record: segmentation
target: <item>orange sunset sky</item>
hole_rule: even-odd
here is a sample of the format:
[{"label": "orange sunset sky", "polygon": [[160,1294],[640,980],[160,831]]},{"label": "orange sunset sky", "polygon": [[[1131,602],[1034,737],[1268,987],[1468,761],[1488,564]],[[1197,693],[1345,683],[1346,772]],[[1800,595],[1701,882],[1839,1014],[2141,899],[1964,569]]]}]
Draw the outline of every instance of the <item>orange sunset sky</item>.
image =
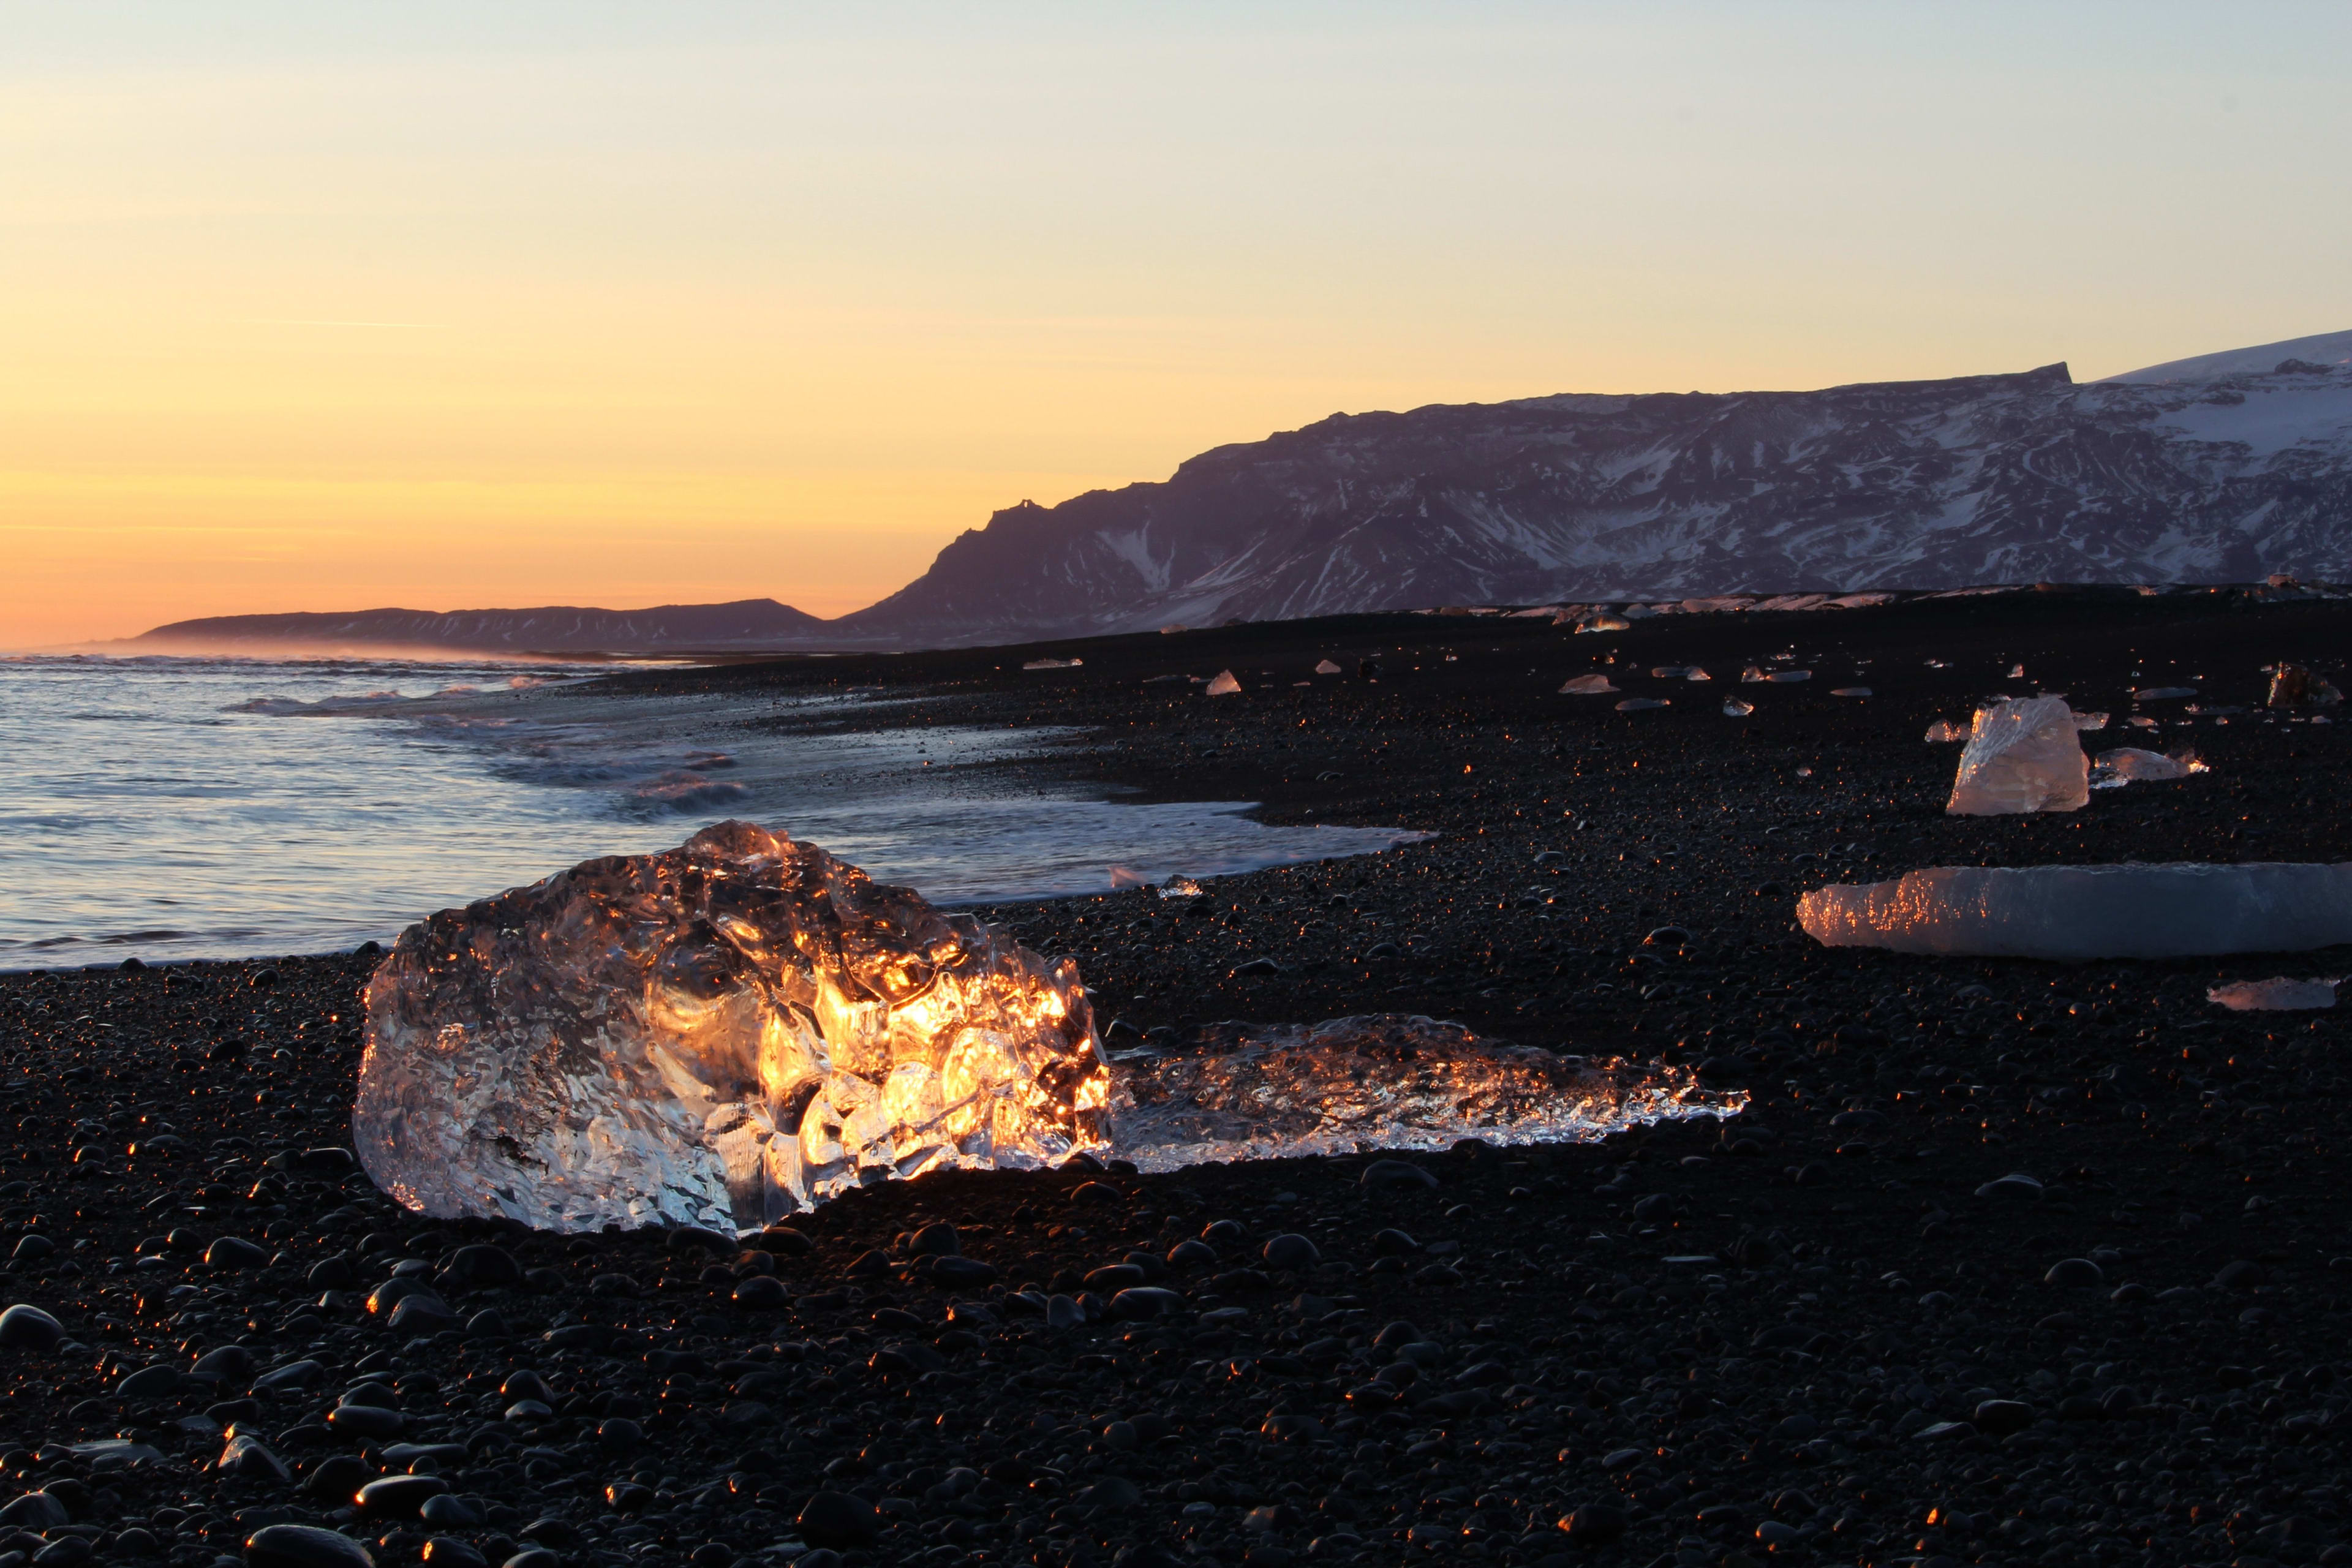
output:
[{"label": "orange sunset sky", "polygon": [[183,616],[269,610],[701,601],[763,595],[835,615],[892,591],[997,506],[1164,476],[1188,454],[1345,411],[1581,391],[1793,387],[2074,363],[2076,376],[2349,326],[2352,11],[2326,5],[224,5],[19,7],[0,14],[0,647],[118,637]]}]

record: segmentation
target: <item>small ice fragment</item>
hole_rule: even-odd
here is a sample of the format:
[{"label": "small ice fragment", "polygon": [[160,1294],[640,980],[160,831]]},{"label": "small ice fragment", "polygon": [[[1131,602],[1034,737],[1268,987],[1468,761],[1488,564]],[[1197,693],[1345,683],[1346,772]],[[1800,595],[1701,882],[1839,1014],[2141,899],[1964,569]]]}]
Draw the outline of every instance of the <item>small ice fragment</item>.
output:
[{"label": "small ice fragment", "polygon": [[1620,689],[1609,680],[1606,675],[1595,673],[1571,679],[1559,689],[1559,694],[1577,695],[1591,695],[1610,693]]},{"label": "small ice fragment", "polygon": [[2265,705],[2273,709],[2312,706],[2330,706],[2341,701],[2341,693],[2330,683],[2305,667],[2290,663],[2282,663],[2274,668]]},{"label": "small ice fragment", "polygon": [[2003,701],[1976,713],[1970,739],[1964,750],[1946,811],[1954,815],[1997,815],[2077,809],[2087,803],[2088,760],[2076,737],[2072,713],[2063,697]]},{"label": "small ice fragment", "polygon": [[1723,715],[1732,717],[1747,717],[1754,712],[1753,704],[1734,698],[1726,700],[1722,709]]},{"label": "small ice fragment", "polygon": [[1969,731],[1948,721],[1939,720],[1929,727],[1925,735],[1927,743],[1937,744],[1965,741],[1969,738]]},{"label": "small ice fragment", "polygon": [[1854,698],[1867,698],[1873,696],[1873,690],[1870,687],[1856,686],[1832,689],[1831,694],[1834,696]]},{"label": "small ice fragment", "polygon": [[1128,867],[1116,865],[1108,868],[1110,884],[1114,890],[1120,890],[1148,887],[1151,885],[1148,878]]},{"label": "small ice fragment", "polygon": [[1157,894],[1163,899],[1186,899],[1202,896],[1203,889],[1193,879],[1181,875],[1172,875],[1160,885]]},{"label": "small ice fragment", "polygon": [[1223,695],[1241,694],[1243,688],[1230,668],[1221,672],[1207,683],[1204,695],[1214,697]]},{"label": "small ice fragment", "polygon": [[2117,787],[2131,783],[2177,780],[2207,769],[2197,763],[2195,752],[2185,749],[2177,755],[2167,755],[2138,748],[2124,747],[2103,752],[2095,758],[2093,787]]},{"label": "small ice fragment", "polygon": [[1688,681],[1698,682],[1711,681],[1712,676],[1702,667],[1693,666],[1686,668],[1683,678]]},{"label": "small ice fragment", "polygon": [[2198,695],[2198,689],[2192,686],[2168,686],[2139,689],[2131,693],[2136,700],[2142,701],[2184,698],[2192,698]]},{"label": "small ice fragment", "polygon": [[2021,679],[2024,678],[2024,667],[2021,663],[2013,665],[2008,675],[2008,679]]},{"label": "small ice fragment", "polygon": [[1643,698],[1633,698],[1620,701],[1615,707],[1616,711],[1626,712],[1660,709],[1670,705],[1670,700],[1657,700]]},{"label": "small ice fragment", "polygon": [[1798,767],[1795,771],[1796,776],[1801,778],[1808,778],[1811,776],[1813,770],[1808,765]]},{"label": "small ice fragment", "polygon": [[1575,628],[1577,634],[1611,632],[1630,629],[1630,622],[1621,616],[1601,613],[1578,623]]},{"label": "small ice fragment", "polygon": [[1926,668],[1940,669],[1949,668],[1948,661],[1937,658],[1930,658],[1926,661]]},{"label": "small ice fragment", "polygon": [[1316,675],[1326,676],[1342,673],[1341,667],[1328,658],[1318,662],[1314,669]]},{"label": "small ice fragment", "polygon": [[1047,658],[1027,661],[1022,667],[1024,671],[1066,668],[1082,667],[1084,660],[1079,658],[1059,659]]},{"label": "small ice fragment", "polygon": [[1752,664],[1744,668],[1739,678],[1741,683],[1760,683],[1769,680],[1769,677],[1759,667]]},{"label": "small ice fragment", "polygon": [[1940,867],[1909,872],[1897,881],[1827,886],[1804,894],[1797,916],[1806,932],[1825,945],[1882,948],[1908,952],[2079,960],[2197,956],[2245,952],[2301,952],[2352,941],[2352,863],[2125,864],[2018,868]]},{"label": "small ice fragment", "polygon": [[2158,727],[2158,721],[2145,716],[2134,716],[2127,721],[2130,725],[2137,727],[2147,729],[2153,729]]},{"label": "small ice fragment", "polygon": [[1791,683],[1810,680],[1812,672],[1809,669],[1786,669],[1773,671],[1766,678],[1769,681],[1776,683]]},{"label": "small ice fragment", "polygon": [[2233,1011],[2305,1010],[2332,1008],[2336,1004],[2338,978],[2300,979],[2278,977],[2259,981],[2237,982],[2208,989],[2208,1000]]},{"label": "small ice fragment", "polygon": [[1649,671],[1653,679],[1683,679],[1687,675],[1688,667],[1663,666],[1654,668]]},{"label": "small ice fragment", "polygon": [[2075,728],[2081,731],[2094,731],[2105,729],[2109,721],[2110,715],[2103,710],[2074,714]]}]

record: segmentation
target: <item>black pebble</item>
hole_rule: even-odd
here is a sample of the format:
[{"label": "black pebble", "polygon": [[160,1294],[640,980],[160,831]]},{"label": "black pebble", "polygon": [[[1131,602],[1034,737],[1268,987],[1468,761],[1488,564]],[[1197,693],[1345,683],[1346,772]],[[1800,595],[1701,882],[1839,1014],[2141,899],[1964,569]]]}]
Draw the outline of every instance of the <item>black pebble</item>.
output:
[{"label": "black pebble", "polygon": [[271,1524],[257,1531],[245,1542],[245,1559],[247,1568],[373,1568],[373,1556],[358,1542],[331,1530],[290,1524]]},{"label": "black pebble", "polygon": [[796,1521],[804,1538],[816,1545],[836,1549],[863,1547],[872,1544],[879,1536],[879,1520],[873,1507],[860,1499],[836,1490],[818,1491],[802,1510]]}]

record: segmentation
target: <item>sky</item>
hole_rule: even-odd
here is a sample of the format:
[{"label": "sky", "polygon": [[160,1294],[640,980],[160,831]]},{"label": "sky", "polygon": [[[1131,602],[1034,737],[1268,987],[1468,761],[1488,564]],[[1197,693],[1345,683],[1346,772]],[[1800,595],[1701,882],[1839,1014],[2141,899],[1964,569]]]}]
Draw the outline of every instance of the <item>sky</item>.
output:
[{"label": "sky", "polygon": [[1348,412],[1580,391],[1742,390],[2020,370],[2064,359],[2080,380],[2186,355],[2351,327],[2352,8],[2337,4],[1738,4],[968,5],[208,1],[199,7],[0,4],[0,648],[115,637],[189,616],[283,610],[696,602],[768,596],[831,616],[882,597],[998,507],[1160,478],[1195,452]]}]

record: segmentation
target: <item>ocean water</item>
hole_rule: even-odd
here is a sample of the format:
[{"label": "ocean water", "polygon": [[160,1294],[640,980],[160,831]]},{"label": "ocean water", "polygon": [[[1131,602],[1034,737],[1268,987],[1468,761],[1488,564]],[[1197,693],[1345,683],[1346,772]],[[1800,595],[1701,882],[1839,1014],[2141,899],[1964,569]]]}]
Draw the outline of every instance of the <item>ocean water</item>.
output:
[{"label": "ocean water", "polygon": [[776,735],[750,722],[783,708],[774,698],[617,698],[581,689],[595,671],[550,665],[26,657],[0,660],[0,969],[322,952],[387,940],[422,915],[533,880],[594,855],[656,850],[730,816],[788,832],[947,905],[1108,890],[1118,869],[1155,881],[1379,850],[1416,836],[1398,830],[1261,826],[1239,815],[1248,802],[1129,805],[1073,789],[1021,790],[1001,771],[965,768],[1029,753],[1055,739],[1050,732],[931,729],[826,737]]}]

